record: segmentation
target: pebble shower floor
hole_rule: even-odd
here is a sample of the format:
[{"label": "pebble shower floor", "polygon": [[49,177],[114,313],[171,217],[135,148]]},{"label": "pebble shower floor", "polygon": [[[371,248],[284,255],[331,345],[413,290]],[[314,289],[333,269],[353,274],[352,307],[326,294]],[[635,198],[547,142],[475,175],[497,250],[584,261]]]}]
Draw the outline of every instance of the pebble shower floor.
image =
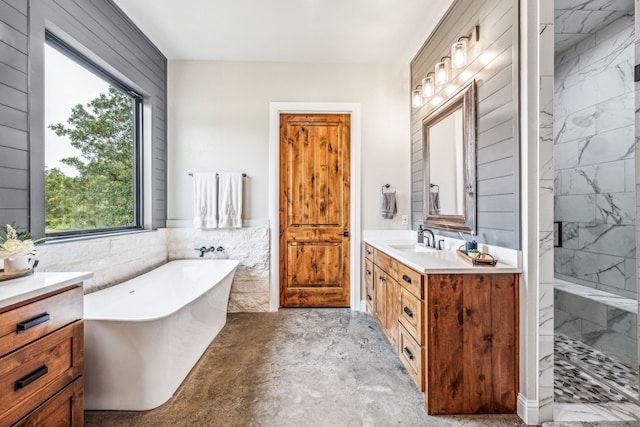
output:
[{"label": "pebble shower floor", "polygon": [[638,371],[583,343],[560,333],[556,333],[554,343],[555,354],[554,361],[554,383],[555,401],[563,403],[586,403],[629,402],[638,403],[639,399],[638,386],[639,381]]}]

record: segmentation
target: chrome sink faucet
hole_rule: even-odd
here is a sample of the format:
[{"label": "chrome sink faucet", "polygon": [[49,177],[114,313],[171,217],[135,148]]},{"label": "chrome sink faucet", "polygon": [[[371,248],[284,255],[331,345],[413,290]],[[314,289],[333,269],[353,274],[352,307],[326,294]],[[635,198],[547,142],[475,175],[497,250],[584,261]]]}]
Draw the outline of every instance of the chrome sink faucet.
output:
[{"label": "chrome sink faucet", "polygon": [[424,229],[422,225],[419,226],[418,235],[418,243],[424,243],[424,236],[425,232],[427,232],[431,235],[427,237],[427,241],[426,246],[436,248],[435,236],[432,230],[425,228]]}]

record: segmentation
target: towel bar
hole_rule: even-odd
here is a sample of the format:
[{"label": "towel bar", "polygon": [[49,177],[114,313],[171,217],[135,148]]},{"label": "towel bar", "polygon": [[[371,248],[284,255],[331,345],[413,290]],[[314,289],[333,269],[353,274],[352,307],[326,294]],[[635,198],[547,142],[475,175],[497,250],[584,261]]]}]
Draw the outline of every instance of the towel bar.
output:
[{"label": "towel bar", "polygon": [[[247,178],[247,174],[246,173],[242,173],[242,177],[245,178]],[[192,176],[193,176],[193,173],[190,173],[187,175]],[[217,177],[220,175],[216,173],[216,177]]]}]

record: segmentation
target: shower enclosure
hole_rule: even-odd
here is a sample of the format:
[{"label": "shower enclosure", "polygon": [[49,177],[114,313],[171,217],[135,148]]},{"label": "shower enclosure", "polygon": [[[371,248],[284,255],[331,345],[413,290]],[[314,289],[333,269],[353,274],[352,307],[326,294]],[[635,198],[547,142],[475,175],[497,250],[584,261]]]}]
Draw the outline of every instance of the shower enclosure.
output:
[{"label": "shower enclosure", "polygon": [[555,230],[554,270],[555,276],[554,296],[556,401],[590,403],[638,401],[638,288],[636,272],[636,192],[634,63],[635,59],[635,21],[632,0],[609,1],[609,10],[588,10],[588,4],[556,1],[555,26],[554,157],[554,212]]}]

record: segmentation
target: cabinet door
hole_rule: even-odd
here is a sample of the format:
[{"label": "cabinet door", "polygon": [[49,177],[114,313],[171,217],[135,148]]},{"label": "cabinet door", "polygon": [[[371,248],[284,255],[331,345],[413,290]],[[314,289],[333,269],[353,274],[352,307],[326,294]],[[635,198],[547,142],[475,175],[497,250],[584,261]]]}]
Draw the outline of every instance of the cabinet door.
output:
[{"label": "cabinet door", "polygon": [[386,289],[386,322],[385,333],[396,352],[398,351],[398,345],[399,323],[398,319],[399,305],[399,299],[398,284],[389,276],[387,276],[385,281]]},{"label": "cabinet door", "polygon": [[383,330],[386,328],[386,280],[386,273],[379,268],[378,266],[374,265],[374,278],[373,283],[375,294],[374,314]]},{"label": "cabinet door", "polygon": [[406,289],[399,285],[399,297],[400,301],[399,316],[399,321],[412,336],[420,346],[423,344],[422,322],[423,306],[422,300],[417,298]]},{"label": "cabinet door", "polygon": [[368,309],[370,313],[375,313],[375,301],[374,282],[373,278],[374,272],[373,263],[370,259],[365,259],[364,266],[364,272],[363,272],[365,284],[365,296]]}]

